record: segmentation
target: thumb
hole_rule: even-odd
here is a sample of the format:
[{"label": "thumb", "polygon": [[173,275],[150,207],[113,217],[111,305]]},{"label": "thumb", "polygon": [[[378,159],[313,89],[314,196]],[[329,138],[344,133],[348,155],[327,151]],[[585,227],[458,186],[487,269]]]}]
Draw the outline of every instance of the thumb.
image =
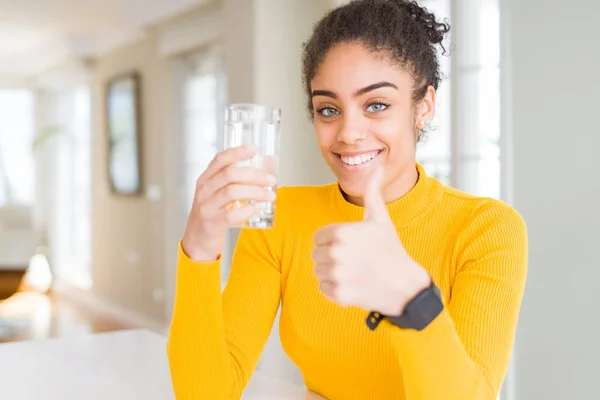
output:
[{"label": "thumb", "polygon": [[387,211],[385,202],[381,191],[383,182],[383,172],[382,168],[378,168],[373,173],[367,182],[363,198],[365,210],[363,220],[381,221],[380,222],[389,220],[389,215]]}]

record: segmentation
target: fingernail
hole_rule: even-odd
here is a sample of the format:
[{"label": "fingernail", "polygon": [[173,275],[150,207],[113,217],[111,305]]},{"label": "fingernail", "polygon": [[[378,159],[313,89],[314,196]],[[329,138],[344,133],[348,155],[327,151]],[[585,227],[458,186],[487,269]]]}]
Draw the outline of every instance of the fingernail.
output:
[{"label": "fingernail", "polygon": [[276,196],[276,194],[273,190],[273,192],[269,192],[269,195],[268,196],[271,201],[275,200]]},{"label": "fingernail", "polygon": [[267,174],[267,180],[270,185],[275,185],[276,183],[276,178],[275,176],[271,174]]}]

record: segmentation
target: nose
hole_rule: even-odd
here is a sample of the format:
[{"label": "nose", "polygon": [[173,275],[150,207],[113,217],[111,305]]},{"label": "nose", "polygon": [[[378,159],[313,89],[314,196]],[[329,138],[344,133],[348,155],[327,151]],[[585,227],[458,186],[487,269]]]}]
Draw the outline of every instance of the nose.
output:
[{"label": "nose", "polygon": [[347,112],[342,115],[342,120],[340,126],[340,130],[338,131],[337,140],[342,143],[349,144],[353,144],[360,140],[364,139],[366,127],[365,127],[362,115],[359,113],[351,111]]}]

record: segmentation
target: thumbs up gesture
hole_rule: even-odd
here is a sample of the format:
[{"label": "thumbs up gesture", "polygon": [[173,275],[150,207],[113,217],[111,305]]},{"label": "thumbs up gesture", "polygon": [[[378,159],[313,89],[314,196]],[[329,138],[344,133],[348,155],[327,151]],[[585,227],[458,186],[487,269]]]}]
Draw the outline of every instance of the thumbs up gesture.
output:
[{"label": "thumbs up gesture", "polygon": [[381,192],[382,180],[382,170],[376,170],[368,183],[363,197],[365,210],[362,222],[329,225],[318,230],[314,237],[315,247],[312,256],[315,266],[314,272],[320,283],[320,290],[330,300],[343,306],[356,306],[385,315],[401,315],[406,304],[431,282],[429,274],[408,255],[401,243],[389,215]]}]

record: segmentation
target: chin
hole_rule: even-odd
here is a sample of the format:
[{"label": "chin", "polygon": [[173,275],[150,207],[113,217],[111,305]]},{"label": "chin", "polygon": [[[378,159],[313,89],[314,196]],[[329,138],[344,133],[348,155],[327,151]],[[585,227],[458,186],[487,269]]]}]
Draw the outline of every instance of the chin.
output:
[{"label": "chin", "polygon": [[362,179],[345,179],[341,177],[338,177],[338,181],[341,188],[346,195],[353,197],[363,197],[363,192],[366,185],[366,180]]},{"label": "chin", "polygon": [[369,174],[363,173],[349,173],[343,170],[342,171],[333,169],[333,171],[337,181],[340,187],[347,196],[359,198],[360,197],[362,198],[366,187],[368,182]]}]

